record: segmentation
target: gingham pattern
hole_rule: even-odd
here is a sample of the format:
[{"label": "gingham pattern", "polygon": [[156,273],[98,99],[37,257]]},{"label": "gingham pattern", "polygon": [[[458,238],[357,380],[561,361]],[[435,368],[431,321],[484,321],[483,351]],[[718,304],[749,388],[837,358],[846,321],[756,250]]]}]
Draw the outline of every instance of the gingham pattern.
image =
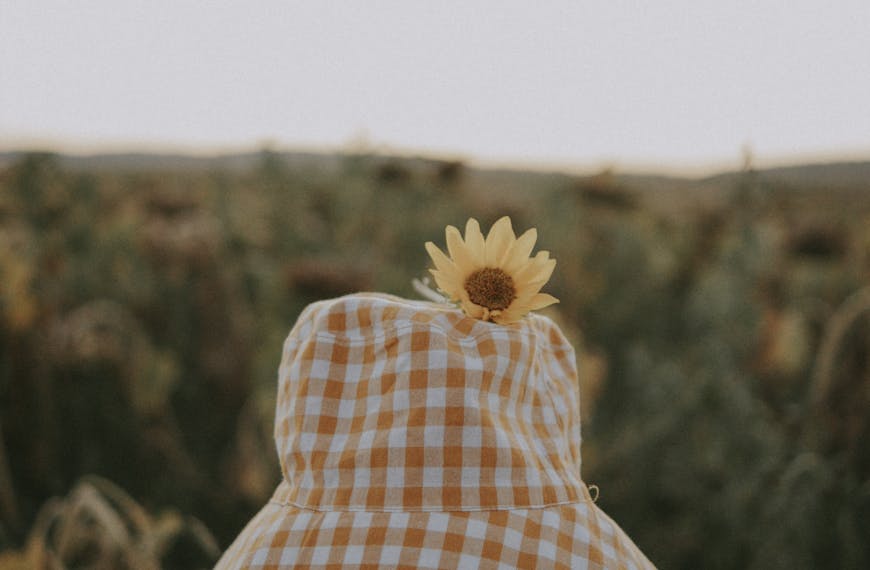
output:
[{"label": "gingham pattern", "polygon": [[580,436],[577,374],[573,349],[551,320],[533,315],[508,327],[470,319],[451,308],[375,294],[361,294],[313,304],[303,312],[285,343],[280,369],[275,435],[284,479],[270,502],[244,530],[218,564],[219,568],[363,567],[466,568],[647,568],[652,567],[625,534],[593,504],[580,477]]},{"label": "gingham pattern", "polygon": [[312,511],[271,504],[261,511],[244,532],[231,558],[219,567],[229,568],[427,568],[489,569],[502,568],[544,569],[622,568],[639,569],[652,567],[619,528],[589,501],[536,509],[444,512],[386,512]]}]

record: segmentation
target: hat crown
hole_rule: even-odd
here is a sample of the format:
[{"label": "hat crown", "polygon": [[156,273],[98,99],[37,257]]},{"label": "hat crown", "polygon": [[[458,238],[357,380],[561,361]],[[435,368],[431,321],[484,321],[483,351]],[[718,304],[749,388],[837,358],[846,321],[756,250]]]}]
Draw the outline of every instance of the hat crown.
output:
[{"label": "hat crown", "polygon": [[285,342],[280,369],[275,434],[284,479],[277,493],[284,502],[317,510],[417,510],[450,511],[534,507],[578,501],[582,496],[578,383],[574,350],[556,325],[544,316],[532,315],[515,324],[503,326],[472,319],[449,307],[375,294],[358,294],[313,304],[305,309]]}]

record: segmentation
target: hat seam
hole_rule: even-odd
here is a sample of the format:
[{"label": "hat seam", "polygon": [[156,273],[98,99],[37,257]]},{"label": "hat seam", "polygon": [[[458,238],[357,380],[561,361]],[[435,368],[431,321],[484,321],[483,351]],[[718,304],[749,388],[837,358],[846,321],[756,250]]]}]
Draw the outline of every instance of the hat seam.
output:
[{"label": "hat seam", "polygon": [[[474,336],[468,335],[456,334],[456,329],[449,329],[430,323],[410,323],[397,326],[392,324],[382,328],[380,333],[364,336],[352,336],[324,331],[318,331],[312,334],[315,340],[333,342],[344,346],[355,345],[363,345],[369,342],[376,342],[385,340],[395,333],[403,333],[416,330],[423,330],[430,331],[435,328],[453,340],[470,344],[480,339],[480,337],[491,336],[491,333],[480,333]],[[548,340],[541,331],[529,330],[520,332],[523,337],[534,338],[543,349],[553,350],[557,349],[568,350],[569,344],[555,344]],[[293,345],[297,345],[310,341],[311,337],[305,340],[294,339]]]},{"label": "hat seam", "polygon": [[289,484],[283,479],[267,502],[283,507],[291,507],[303,510],[318,512],[430,512],[447,513],[501,511],[533,509],[541,509],[564,505],[579,504],[595,504],[597,499],[592,498],[587,484],[580,479],[577,489],[579,497],[566,500],[540,504],[528,505],[510,505],[502,504],[489,506],[479,505],[471,505],[459,508],[448,508],[435,506],[430,508],[424,507],[392,506],[387,505],[370,508],[359,506],[344,505],[339,507],[332,505],[327,505],[320,507],[300,504],[290,499],[283,498],[289,489]]},{"label": "hat seam", "polygon": [[291,501],[282,502],[270,498],[269,503],[284,508],[295,508],[301,510],[317,512],[367,512],[371,513],[386,512],[414,512],[447,513],[447,514],[469,512],[510,511],[522,510],[543,509],[568,505],[595,504],[587,492],[581,499],[534,505],[500,505],[489,507],[466,507],[459,509],[394,507],[396,508],[380,507],[375,509],[367,508],[352,508],[348,507],[336,508],[317,508],[310,506],[301,505]]}]

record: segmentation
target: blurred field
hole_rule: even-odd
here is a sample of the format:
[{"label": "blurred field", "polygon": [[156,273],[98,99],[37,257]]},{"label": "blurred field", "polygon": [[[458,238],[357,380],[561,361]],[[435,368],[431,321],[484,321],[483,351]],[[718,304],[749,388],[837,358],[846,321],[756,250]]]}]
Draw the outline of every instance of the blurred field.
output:
[{"label": "blurred field", "polygon": [[60,562],[69,567],[207,567],[267,499],[280,476],[271,435],[276,374],[283,339],[303,306],[314,300],[365,289],[416,297],[409,281],[426,273],[425,240],[443,244],[443,227],[477,217],[485,228],[506,213],[520,232],[533,225],[559,264],[548,290],[563,301],[551,312],[573,340],[580,358],[584,417],[584,479],[601,487],[600,503],[660,568],[870,568],[870,162],[735,173],[704,179],[627,176],[607,171],[591,177],[474,169],[458,162],[365,155],[287,155],[265,151],[249,155],[207,159],[149,156],[66,157],[36,153],[0,155],[0,566],[12,568]]}]

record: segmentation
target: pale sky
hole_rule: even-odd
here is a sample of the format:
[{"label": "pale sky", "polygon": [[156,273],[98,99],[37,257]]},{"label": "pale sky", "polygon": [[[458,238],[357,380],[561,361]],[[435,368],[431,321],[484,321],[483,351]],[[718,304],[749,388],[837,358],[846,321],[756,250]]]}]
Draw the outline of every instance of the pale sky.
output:
[{"label": "pale sky", "polygon": [[258,1],[0,0],[0,148],[50,140],[62,149],[251,149],[268,142],[280,148],[340,148],[363,139],[376,147],[457,155],[470,159],[591,165],[603,163],[677,166],[739,161],[742,146],[749,144],[760,160],[800,160],[806,158],[870,158],[870,0],[709,0],[500,2],[450,1]]}]

